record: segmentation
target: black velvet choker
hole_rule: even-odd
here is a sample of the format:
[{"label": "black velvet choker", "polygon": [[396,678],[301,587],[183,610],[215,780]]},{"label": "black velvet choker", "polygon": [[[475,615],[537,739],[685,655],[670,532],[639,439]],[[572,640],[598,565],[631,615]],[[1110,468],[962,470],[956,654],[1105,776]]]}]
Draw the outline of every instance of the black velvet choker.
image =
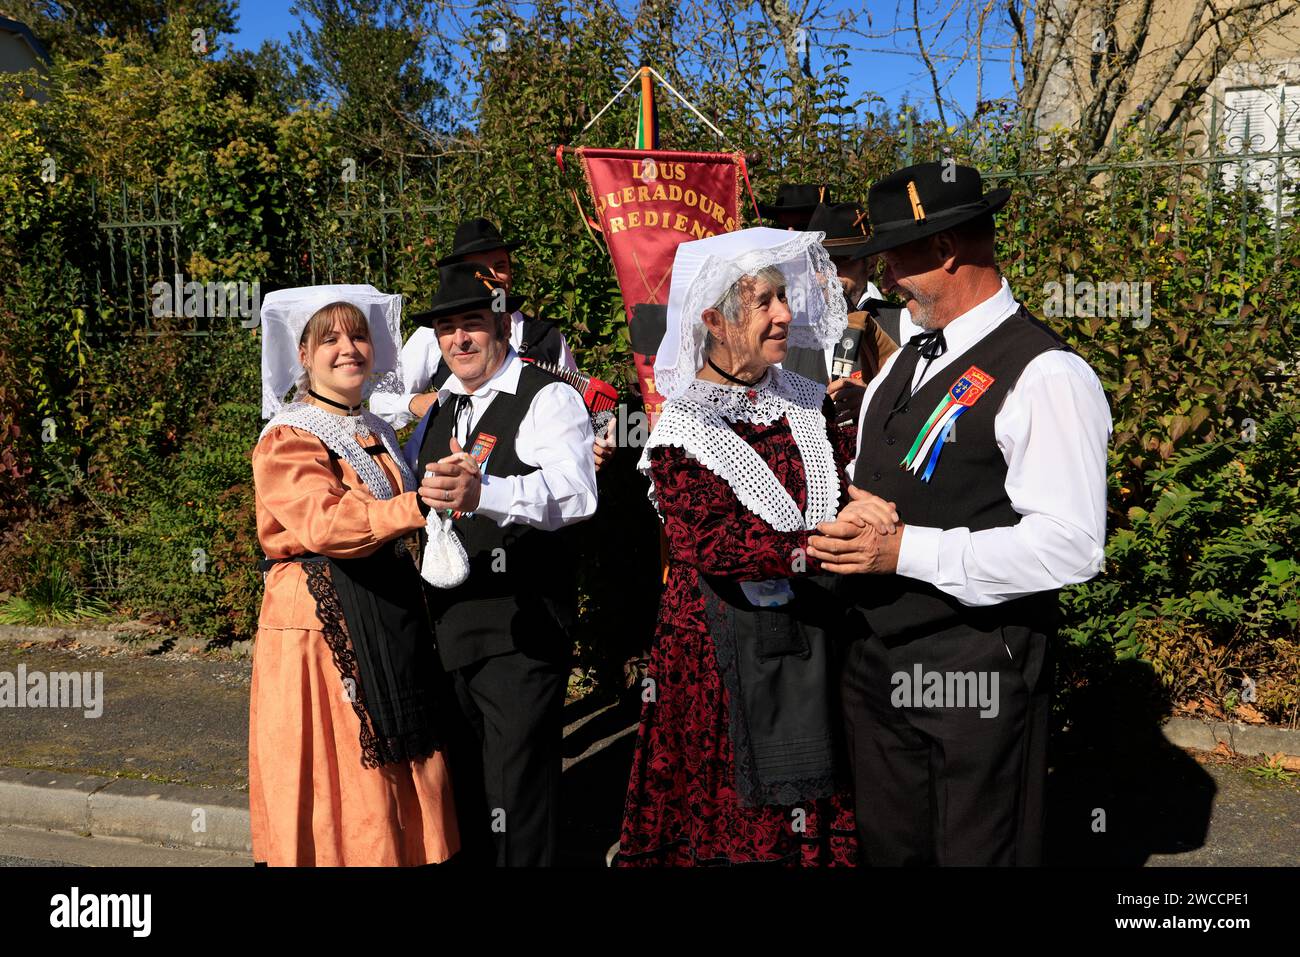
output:
[{"label": "black velvet choker", "polygon": [[709,358],[706,363],[717,373],[725,379],[735,384],[743,386],[747,388],[752,388],[762,381],[763,377],[766,373],[760,375],[759,379],[752,382],[746,381],[730,374],[723,370]]},{"label": "black velvet choker", "polygon": [[343,410],[349,415],[358,415],[362,411],[363,405],[352,406],[334,401],[320,395],[313,390],[308,389],[308,394],[313,398],[335,408]]}]

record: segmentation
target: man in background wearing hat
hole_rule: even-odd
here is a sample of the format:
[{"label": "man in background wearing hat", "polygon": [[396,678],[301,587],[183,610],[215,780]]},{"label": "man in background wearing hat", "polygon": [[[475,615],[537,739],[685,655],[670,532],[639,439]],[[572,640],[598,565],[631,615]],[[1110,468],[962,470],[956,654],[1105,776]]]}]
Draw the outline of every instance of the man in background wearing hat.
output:
[{"label": "man in background wearing hat", "polygon": [[[865,211],[856,202],[831,205],[819,204],[808,223],[807,230],[824,232],[822,245],[830,256],[842,285],[849,312],[849,325],[842,339],[821,350],[790,346],[783,368],[829,386],[827,391],[843,421],[856,423],[866,385],[878,373],[885,360],[898,349],[897,335],[900,323],[907,312],[886,302],[869,278],[869,260],[851,258],[868,240]],[[892,325],[894,335],[885,331],[881,323]]]},{"label": "man in background wearing hat", "polygon": [[[885,291],[904,297],[913,321],[926,330],[889,359],[863,399],[851,504],[810,538],[810,552],[828,571],[845,574],[863,626],[846,653],[841,688],[863,851],[869,864],[1033,865],[1041,862],[1052,651],[1059,588],[1097,575],[1104,556],[1109,409],[1099,381],[1089,365],[1018,302],[996,264],[993,215],[1010,196],[1004,188],[984,194],[978,171],[947,161],[904,168],[873,185],[868,202],[874,235],[856,256],[883,255]],[[894,504],[899,523],[885,536],[848,520],[868,493]]]},{"label": "man in background wearing hat", "polygon": [[827,185],[814,185],[783,183],[779,185],[775,202],[771,204],[758,203],[759,214],[776,222],[780,228],[795,230],[806,230],[809,219],[818,205],[830,202],[830,191]]},{"label": "man in background wearing hat", "polygon": [[[426,327],[415,330],[403,348],[401,357],[407,394],[372,401],[372,410],[398,429],[420,419],[432,404],[448,373],[441,365],[441,353],[432,329]],[[491,220],[481,218],[464,221],[456,229],[452,251],[437,261],[439,268],[455,262],[470,262],[476,264],[490,281],[510,292],[513,275],[510,251],[521,245],[516,241],[506,241]],[[517,352],[526,344],[525,354],[577,371],[577,367],[566,341],[554,324],[528,316],[517,309],[511,314],[510,342]],[[432,384],[434,391],[426,391]]]},{"label": "man in background wearing hat", "polygon": [[[441,353],[432,328],[417,328],[403,346],[401,356],[404,384],[404,395],[375,395],[371,401],[371,409],[399,430],[412,421],[420,421],[433,404],[449,373],[441,362]],[[439,268],[458,262],[472,263],[479,267],[482,280],[492,282],[510,292],[513,279],[513,267],[510,251],[518,247],[520,242],[505,240],[494,223],[484,217],[464,221],[456,229],[451,252],[437,261]],[[553,323],[525,315],[517,307],[511,312],[510,343],[520,356],[552,363],[576,372],[578,368],[564,336]],[[600,469],[613,454],[613,442],[607,434],[593,443],[596,468]]]},{"label": "man in background wearing hat", "polygon": [[[433,330],[448,374],[426,419],[415,472],[452,514],[470,561],[469,579],[455,588],[426,590],[439,656],[452,678],[464,725],[449,750],[465,853],[473,860],[494,859],[498,866],[542,866],[556,864],[562,751],[562,716],[576,614],[576,557],[560,529],[590,517],[598,505],[590,421],[585,404],[573,386],[522,360],[510,342],[511,315],[520,301],[483,279],[480,265],[463,260],[440,268],[441,285],[429,309],[413,318]],[[467,479],[481,473],[481,484]]]}]

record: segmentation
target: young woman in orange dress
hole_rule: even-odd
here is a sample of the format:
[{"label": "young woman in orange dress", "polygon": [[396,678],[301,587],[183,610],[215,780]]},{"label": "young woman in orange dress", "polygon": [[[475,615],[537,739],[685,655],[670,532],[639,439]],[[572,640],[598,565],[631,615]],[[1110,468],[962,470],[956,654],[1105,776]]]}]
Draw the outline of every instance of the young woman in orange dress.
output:
[{"label": "young woman in orange dress", "polygon": [[[460,847],[451,786],[441,740],[442,681],[414,557],[430,506],[444,492],[419,491],[390,426],[360,406],[375,388],[399,388],[400,297],[383,295],[368,285],[279,290],[263,302],[263,413],[269,420],[252,455],[258,537],[265,554],[265,589],[255,647],[250,710],[249,766],[251,826],[255,862],[273,865],[424,865],[448,860]],[[281,401],[291,385],[298,387],[291,402]],[[478,481],[467,468],[462,484]]]}]

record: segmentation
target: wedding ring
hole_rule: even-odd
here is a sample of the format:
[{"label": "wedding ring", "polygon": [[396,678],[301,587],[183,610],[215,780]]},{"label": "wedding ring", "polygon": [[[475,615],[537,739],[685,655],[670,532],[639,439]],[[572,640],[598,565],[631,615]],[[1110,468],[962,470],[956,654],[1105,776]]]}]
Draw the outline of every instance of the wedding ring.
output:
[{"label": "wedding ring", "polygon": [[452,494],[450,490],[444,490],[444,501],[451,501],[452,497]]}]

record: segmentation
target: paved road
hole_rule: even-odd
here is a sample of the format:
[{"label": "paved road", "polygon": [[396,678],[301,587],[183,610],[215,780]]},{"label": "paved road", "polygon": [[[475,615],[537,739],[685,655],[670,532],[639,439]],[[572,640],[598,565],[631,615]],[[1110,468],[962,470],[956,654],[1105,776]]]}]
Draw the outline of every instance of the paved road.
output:
[{"label": "paved road", "polygon": [[198,849],[158,847],[133,841],[108,838],[88,838],[75,835],[0,825],[0,867],[55,866],[110,867],[251,867],[251,857]]},{"label": "paved road", "polygon": [[[1268,866],[1300,864],[1300,785],[1263,780],[1241,768],[1201,763],[1163,739],[1157,726],[1128,718],[1071,752],[1062,747],[1050,779],[1048,863],[1064,866],[1223,865]],[[129,774],[193,786],[245,790],[249,661],[215,661],[188,655],[143,656],[94,648],[60,649],[0,642],[0,670],[94,671],[104,672],[104,710],[98,719],[65,710],[0,708],[0,764],[80,773]],[[634,698],[614,706],[586,699],[566,706],[563,863],[575,866],[602,867],[607,849],[618,836],[639,702]],[[86,853],[107,854],[96,861],[121,864],[141,846],[93,839],[20,836],[28,842],[12,846],[0,841],[0,862],[81,861]],[[212,853],[171,851],[157,862],[184,864],[200,860],[175,854]]]},{"label": "paved road", "polygon": [[123,774],[197,786],[244,789],[247,783],[248,693],[252,665],[247,661],[220,662],[179,654],[144,656],[92,647],[59,649],[43,644],[25,648],[10,642],[0,642],[0,670],[13,673],[21,663],[28,672],[103,672],[103,709],[100,717],[86,717],[83,710],[49,708],[0,708],[0,765],[37,768],[114,776]]}]

